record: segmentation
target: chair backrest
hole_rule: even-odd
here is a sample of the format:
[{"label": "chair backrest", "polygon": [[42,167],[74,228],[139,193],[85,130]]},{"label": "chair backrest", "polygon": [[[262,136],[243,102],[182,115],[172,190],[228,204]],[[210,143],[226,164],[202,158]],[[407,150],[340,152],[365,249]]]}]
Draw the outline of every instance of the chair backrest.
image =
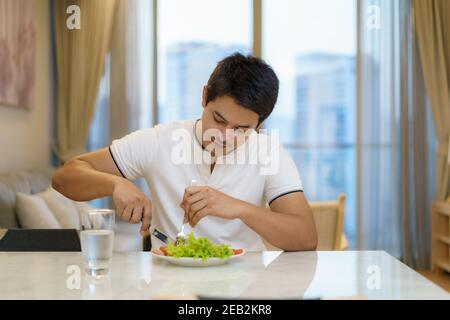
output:
[{"label": "chair backrest", "polygon": [[313,211],[313,214],[316,225],[318,237],[318,241],[317,250],[341,250],[343,247],[343,228],[345,205],[345,195],[340,194],[337,200],[331,201],[327,201],[311,202],[310,205]]},{"label": "chair backrest", "polygon": [[450,273],[450,201],[446,201],[433,201],[431,211],[431,263],[433,271],[443,270]]},{"label": "chair backrest", "polygon": [[[340,250],[345,249],[347,245],[347,241],[343,232],[343,226],[345,207],[345,194],[340,194],[336,200],[328,201],[311,202],[310,205],[312,209],[318,235],[318,241],[317,250]],[[282,250],[263,239],[264,244],[269,251]]]}]

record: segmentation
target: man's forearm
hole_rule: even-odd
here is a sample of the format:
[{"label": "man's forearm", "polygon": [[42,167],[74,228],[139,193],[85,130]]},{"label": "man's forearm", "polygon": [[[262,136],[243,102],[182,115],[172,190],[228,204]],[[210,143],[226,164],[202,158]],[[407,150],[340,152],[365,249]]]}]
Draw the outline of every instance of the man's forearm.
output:
[{"label": "man's forearm", "polygon": [[278,213],[266,208],[256,206],[249,203],[243,202],[239,215],[241,220],[271,244],[287,251],[311,250],[315,250],[316,246],[315,226],[311,226],[309,221],[303,221],[302,217],[297,215]]},{"label": "man's forearm", "polygon": [[96,170],[87,162],[80,160],[73,160],[64,166],[58,169],[53,176],[52,183],[53,188],[72,200],[79,201],[87,201],[106,196],[110,196],[113,192],[116,183],[123,178],[107,173],[101,172]]}]

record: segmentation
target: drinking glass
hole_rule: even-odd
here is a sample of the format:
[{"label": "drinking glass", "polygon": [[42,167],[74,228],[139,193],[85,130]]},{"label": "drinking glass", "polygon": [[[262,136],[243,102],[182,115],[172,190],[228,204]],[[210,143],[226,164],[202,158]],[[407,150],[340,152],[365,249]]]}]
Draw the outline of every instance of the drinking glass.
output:
[{"label": "drinking glass", "polygon": [[92,276],[97,276],[108,275],[113,251],[115,214],[115,211],[110,209],[93,209],[82,212],[81,217],[81,230],[80,235],[82,252],[85,262],[86,272]]}]

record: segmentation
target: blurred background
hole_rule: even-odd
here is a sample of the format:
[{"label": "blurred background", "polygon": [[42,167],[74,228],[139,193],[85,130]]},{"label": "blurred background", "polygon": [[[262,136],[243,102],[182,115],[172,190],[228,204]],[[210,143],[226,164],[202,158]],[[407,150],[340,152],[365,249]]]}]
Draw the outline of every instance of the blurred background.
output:
[{"label": "blurred background", "polygon": [[[343,205],[340,247],[348,249],[384,250],[419,270],[439,269],[443,287],[449,283],[450,260],[449,209],[446,200],[449,196],[450,74],[450,3],[444,0],[125,0],[0,0],[0,173],[5,176],[18,172],[58,166],[77,154],[105,147],[113,140],[135,130],[174,120],[199,117],[201,113],[201,91],[216,63],[225,56],[237,52],[259,56],[272,66],[280,79],[280,94],[274,112],[264,124],[265,129],[280,129],[281,139],[298,166],[307,198],[318,205],[334,201]],[[17,222],[0,221],[2,228],[20,227],[20,218]],[[108,206],[108,198],[92,202],[96,206]],[[432,219],[433,200],[435,204],[436,220]],[[147,189],[143,181],[136,181],[142,188]]]}]

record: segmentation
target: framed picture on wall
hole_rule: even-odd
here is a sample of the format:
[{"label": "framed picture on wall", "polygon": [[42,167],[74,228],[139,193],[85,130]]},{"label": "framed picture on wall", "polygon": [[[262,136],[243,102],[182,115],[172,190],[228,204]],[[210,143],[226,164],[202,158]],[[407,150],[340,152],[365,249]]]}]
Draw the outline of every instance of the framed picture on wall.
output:
[{"label": "framed picture on wall", "polygon": [[34,86],[35,76],[36,33],[36,29],[33,19],[33,1],[25,0],[0,0],[0,106],[10,106],[25,109],[29,109],[32,104],[32,91]]}]

